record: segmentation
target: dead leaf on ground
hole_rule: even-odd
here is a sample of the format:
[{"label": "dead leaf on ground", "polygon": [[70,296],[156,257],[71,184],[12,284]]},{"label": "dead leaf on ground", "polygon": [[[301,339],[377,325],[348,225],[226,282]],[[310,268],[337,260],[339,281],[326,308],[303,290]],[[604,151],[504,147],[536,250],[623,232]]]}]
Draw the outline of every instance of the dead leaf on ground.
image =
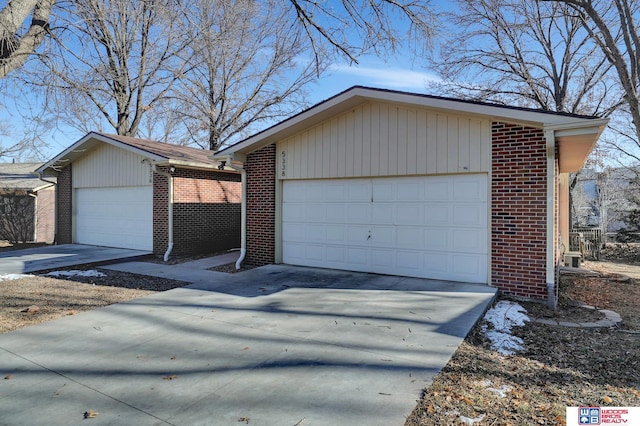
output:
[{"label": "dead leaf on ground", "polygon": [[22,313],[27,313],[32,314],[40,312],[41,308],[40,307],[36,305],[32,305],[19,311]]},{"label": "dead leaf on ground", "polygon": [[244,423],[249,424],[250,418],[246,417],[240,417],[238,420],[238,422],[246,422]]},{"label": "dead leaf on ground", "polygon": [[90,410],[84,413],[84,417],[85,419],[92,418],[96,418],[99,413],[93,410]]},{"label": "dead leaf on ground", "polygon": [[603,397],[603,401],[608,404],[612,403],[613,401],[614,400],[610,397],[606,395]]},{"label": "dead leaf on ground", "polygon": [[177,378],[177,375],[168,375],[163,377],[163,380],[173,380]]},{"label": "dead leaf on ground", "polygon": [[251,349],[249,348],[251,347],[247,346],[243,348],[242,351],[245,351]]}]

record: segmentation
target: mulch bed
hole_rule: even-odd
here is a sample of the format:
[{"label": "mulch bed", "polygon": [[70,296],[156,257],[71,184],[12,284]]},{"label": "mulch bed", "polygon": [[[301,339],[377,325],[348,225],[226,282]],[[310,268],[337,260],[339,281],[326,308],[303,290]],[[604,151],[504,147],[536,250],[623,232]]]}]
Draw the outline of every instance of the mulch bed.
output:
[{"label": "mulch bed", "polygon": [[575,307],[578,302],[618,312],[624,320],[620,328],[575,328],[545,325],[531,321],[522,327],[516,327],[514,334],[524,340],[525,350],[517,355],[505,356],[493,350],[481,330],[482,320],[472,331],[430,387],[426,389],[414,410],[407,418],[406,426],[469,424],[490,425],[566,425],[565,412],[567,406],[640,406],[640,305],[640,282],[630,279],[621,279],[616,275],[600,274],[592,277],[574,276],[564,277],[561,281],[561,297],[559,310],[555,312],[547,311],[545,305],[534,302],[519,302],[532,316],[577,322],[600,319],[597,311]]}]

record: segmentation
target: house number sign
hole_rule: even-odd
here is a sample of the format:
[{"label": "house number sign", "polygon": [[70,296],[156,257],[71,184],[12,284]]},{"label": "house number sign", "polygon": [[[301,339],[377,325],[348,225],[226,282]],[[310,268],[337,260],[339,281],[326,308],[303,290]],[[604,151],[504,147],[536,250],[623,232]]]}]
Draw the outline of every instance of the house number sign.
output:
[{"label": "house number sign", "polygon": [[283,150],[281,153],[281,176],[284,177],[286,176],[286,151]]}]

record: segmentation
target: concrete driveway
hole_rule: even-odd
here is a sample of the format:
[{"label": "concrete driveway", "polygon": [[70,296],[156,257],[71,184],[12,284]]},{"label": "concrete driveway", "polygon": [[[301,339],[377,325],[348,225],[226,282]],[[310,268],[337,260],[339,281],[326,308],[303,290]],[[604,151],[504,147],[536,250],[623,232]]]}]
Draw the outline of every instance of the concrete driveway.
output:
[{"label": "concrete driveway", "polygon": [[[276,265],[271,265],[236,274],[211,273],[209,280],[199,278],[196,284],[0,335],[0,424],[185,425],[402,425],[424,389],[448,360],[495,295],[495,289],[486,286]],[[99,412],[95,418],[83,421],[83,412]]]},{"label": "concrete driveway", "polygon": [[148,255],[152,252],[144,251],[75,244],[64,244],[17,250],[0,252],[0,275],[7,274],[26,273],[91,263],[98,263],[108,261],[128,259]]}]

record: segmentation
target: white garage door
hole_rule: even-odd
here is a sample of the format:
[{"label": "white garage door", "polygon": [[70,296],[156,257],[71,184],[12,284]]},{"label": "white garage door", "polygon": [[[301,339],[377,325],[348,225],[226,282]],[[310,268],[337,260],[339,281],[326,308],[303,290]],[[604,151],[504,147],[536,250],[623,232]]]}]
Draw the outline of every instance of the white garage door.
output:
[{"label": "white garage door", "polygon": [[77,189],[75,201],[76,211],[75,222],[76,242],[82,244],[126,248],[151,251],[153,247],[152,202],[152,186],[139,186],[137,187],[100,188],[85,188]]},{"label": "white garage door", "polygon": [[488,259],[487,177],[483,174],[470,174],[429,177],[409,177],[362,179],[310,180],[288,180],[283,182],[283,262],[288,264],[447,280],[487,283]]}]

